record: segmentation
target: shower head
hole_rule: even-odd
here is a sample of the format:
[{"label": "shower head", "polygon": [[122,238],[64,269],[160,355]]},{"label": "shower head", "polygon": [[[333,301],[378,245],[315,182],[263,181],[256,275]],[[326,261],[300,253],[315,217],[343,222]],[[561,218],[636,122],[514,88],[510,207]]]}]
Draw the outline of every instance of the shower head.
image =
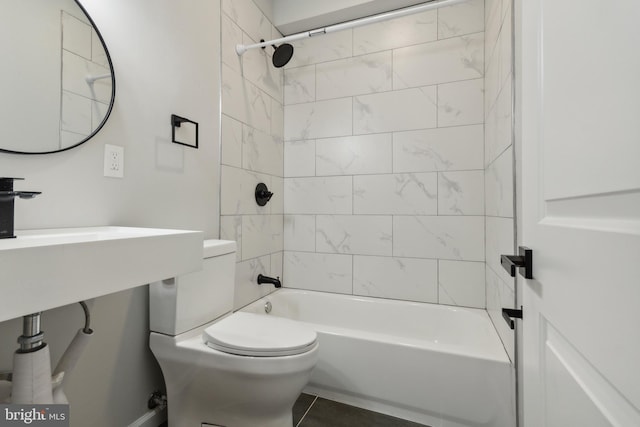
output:
[{"label": "shower head", "polygon": [[284,43],[277,47],[274,46],[275,51],[274,51],[272,59],[273,64],[276,68],[280,68],[284,66],[289,62],[293,55],[294,49],[292,45],[287,43]]},{"label": "shower head", "polygon": [[[274,52],[272,58],[272,62],[275,68],[279,68],[283,67],[289,62],[293,55],[294,49],[292,45],[288,43],[284,43],[278,46],[272,45]],[[261,43],[263,43],[265,39],[261,39]],[[262,48],[265,49],[264,45]]]}]

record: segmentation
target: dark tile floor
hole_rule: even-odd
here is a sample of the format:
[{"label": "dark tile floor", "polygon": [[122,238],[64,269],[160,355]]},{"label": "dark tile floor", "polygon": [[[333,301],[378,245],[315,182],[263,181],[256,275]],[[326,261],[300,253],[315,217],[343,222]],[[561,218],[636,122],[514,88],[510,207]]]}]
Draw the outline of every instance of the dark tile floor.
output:
[{"label": "dark tile floor", "polygon": [[[293,408],[293,427],[430,427],[424,425],[383,414],[359,408],[304,393],[299,396]],[[167,422],[158,427],[167,427]]]},{"label": "dark tile floor", "polygon": [[293,427],[429,427],[420,424],[383,414],[359,408],[304,393],[300,395],[293,408]]}]

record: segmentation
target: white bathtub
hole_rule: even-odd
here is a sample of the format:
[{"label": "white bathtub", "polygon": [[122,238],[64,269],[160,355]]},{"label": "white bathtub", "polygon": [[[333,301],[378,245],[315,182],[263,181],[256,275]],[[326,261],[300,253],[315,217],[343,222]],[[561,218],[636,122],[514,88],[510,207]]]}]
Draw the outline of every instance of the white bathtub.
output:
[{"label": "white bathtub", "polygon": [[514,427],[514,394],[512,372],[508,358],[486,312],[481,310],[289,289],[281,289],[245,307],[243,311],[265,314],[265,304],[270,301],[272,309],[269,315],[285,317],[306,323],[318,332],[320,345],[319,359],[306,392],[436,427]]}]

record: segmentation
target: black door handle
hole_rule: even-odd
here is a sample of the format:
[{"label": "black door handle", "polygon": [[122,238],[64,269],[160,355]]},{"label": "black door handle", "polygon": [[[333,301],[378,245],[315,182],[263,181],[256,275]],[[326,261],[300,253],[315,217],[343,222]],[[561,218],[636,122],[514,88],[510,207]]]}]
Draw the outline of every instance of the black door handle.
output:
[{"label": "black door handle", "polygon": [[502,308],[502,315],[504,319],[512,330],[515,328],[515,322],[512,318],[523,319],[523,312],[522,307],[519,309]]},{"label": "black door handle", "polygon": [[500,262],[503,268],[509,273],[511,277],[515,277],[517,267],[521,275],[527,279],[533,279],[532,270],[532,250],[523,246],[519,246],[519,255],[501,255]]}]

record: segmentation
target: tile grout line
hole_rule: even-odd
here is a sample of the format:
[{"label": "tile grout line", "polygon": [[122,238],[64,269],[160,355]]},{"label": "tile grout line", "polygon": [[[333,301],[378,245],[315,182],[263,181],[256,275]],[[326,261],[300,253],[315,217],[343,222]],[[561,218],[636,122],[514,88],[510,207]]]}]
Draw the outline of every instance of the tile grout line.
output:
[{"label": "tile grout line", "polygon": [[299,427],[306,416],[311,409],[313,405],[314,405],[318,398],[316,395],[313,401],[309,406],[295,427]]}]

